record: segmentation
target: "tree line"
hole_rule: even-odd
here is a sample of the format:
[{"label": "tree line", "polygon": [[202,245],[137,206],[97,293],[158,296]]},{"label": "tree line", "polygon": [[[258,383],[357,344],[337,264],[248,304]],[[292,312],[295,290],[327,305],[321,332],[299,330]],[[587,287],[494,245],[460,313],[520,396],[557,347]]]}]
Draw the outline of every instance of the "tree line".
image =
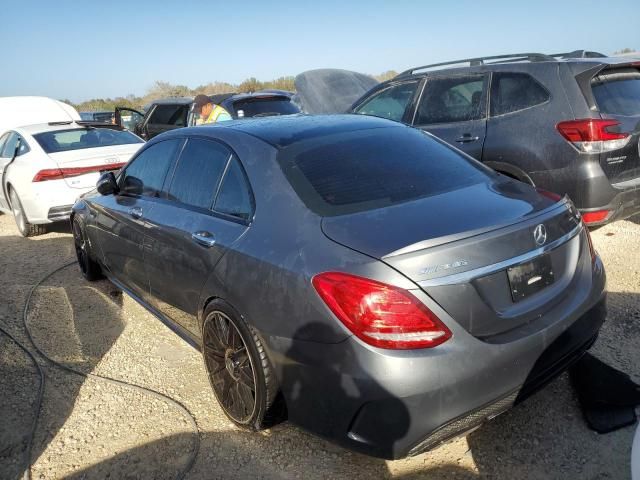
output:
[{"label": "tree line", "polygon": [[[141,96],[130,95],[111,98],[97,98],[75,103],[67,99],[61,101],[73,106],[79,111],[111,111],[117,106],[126,107],[141,110],[154,99],[177,96],[194,96],[200,94],[208,94],[208,95],[234,92],[239,93],[252,92],[267,89],[276,89],[290,91],[295,91],[294,76],[285,76],[267,81],[260,81],[253,77],[249,78],[238,84],[233,84],[225,82],[213,82],[193,88],[183,85],[178,85],[163,81],[157,81]],[[372,76],[380,81],[384,81],[395,76],[396,72],[391,70],[378,75]]]}]

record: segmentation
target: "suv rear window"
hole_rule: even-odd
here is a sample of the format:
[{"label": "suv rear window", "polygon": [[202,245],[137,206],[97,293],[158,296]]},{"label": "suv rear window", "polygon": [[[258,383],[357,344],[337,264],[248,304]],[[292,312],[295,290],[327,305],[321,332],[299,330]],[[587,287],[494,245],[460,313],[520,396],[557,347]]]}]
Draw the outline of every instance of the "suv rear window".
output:
[{"label": "suv rear window", "polygon": [[170,104],[158,104],[155,109],[154,109],[148,122],[150,124],[170,125],[177,126],[186,126],[188,113],[190,105],[186,104],[182,105]]},{"label": "suv rear window", "polygon": [[266,98],[250,98],[243,100],[236,101],[233,105],[237,116],[241,118],[244,117],[269,116],[276,115],[284,115],[300,113],[300,110],[286,97],[270,97]]},{"label": "suv rear window", "polygon": [[491,116],[496,116],[514,112],[538,105],[544,103],[549,100],[550,96],[549,92],[533,78],[529,75],[524,73],[494,73],[492,78],[491,97]]},{"label": "suv rear window", "polygon": [[640,71],[630,68],[602,73],[594,78],[591,83],[594,96],[599,109],[603,113],[631,116],[640,115]]},{"label": "suv rear window", "polygon": [[475,164],[441,142],[419,130],[407,127],[400,126],[339,133],[297,143],[279,153],[278,160],[289,181],[303,202],[313,211],[322,216],[332,216],[385,207],[457,189],[484,181],[488,177],[481,166]]}]

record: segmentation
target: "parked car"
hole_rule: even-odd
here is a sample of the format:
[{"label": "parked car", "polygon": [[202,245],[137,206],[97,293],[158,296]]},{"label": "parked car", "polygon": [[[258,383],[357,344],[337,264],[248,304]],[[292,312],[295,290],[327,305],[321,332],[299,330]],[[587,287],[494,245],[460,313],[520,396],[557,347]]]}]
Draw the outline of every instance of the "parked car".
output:
[{"label": "parked car", "polygon": [[85,121],[97,122],[110,123],[114,123],[115,115],[114,111],[95,111],[93,112],[80,112],[81,119]]},{"label": "parked car", "polygon": [[11,129],[0,136],[0,211],[13,214],[21,235],[25,237],[45,233],[45,224],[69,219],[71,208],[78,196],[94,188],[100,172],[119,170],[139,148],[144,141],[131,133],[112,126],[106,127],[102,124],[92,124],[85,122],[67,120],[49,123],[23,126]]},{"label": "parked car", "polygon": [[321,116],[296,115],[181,129],[161,134],[146,144],[119,174],[103,174],[95,192],[84,195],[73,207],[72,222],[75,247],[82,274],[91,281],[102,273],[202,351],[211,386],[226,415],[239,426],[258,431],[284,418],[345,447],[379,457],[397,458],[425,451],[498,415],[561,372],[592,344],[605,317],[605,270],[571,201],[500,175],[425,132],[392,121],[359,115]]},{"label": "parked car", "polygon": [[[568,194],[582,213],[585,223],[595,226],[640,213],[640,63],[633,59],[605,58],[596,52],[577,51],[553,56],[530,53],[468,59],[413,68],[371,88],[354,81],[348,72],[341,76],[334,69],[305,72],[296,79],[296,87],[304,105],[311,113],[345,111],[378,116],[410,124],[436,135],[503,174],[560,194]],[[341,105],[335,106],[336,98],[345,98]],[[328,89],[315,88],[318,85],[330,85]]]},{"label": "parked car", "polygon": [[[133,109],[118,107],[115,114],[116,122],[147,140],[163,132],[178,128],[195,125],[195,119],[192,113],[193,97],[175,97],[156,100],[146,108],[145,114]],[[277,90],[267,90],[258,92],[240,94],[234,93],[211,95],[212,102],[225,108],[234,119],[279,115],[287,115],[301,112],[293,100],[293,93]],[[124,115],[128,115],[130,119],[127,123],[121,120]]]}]

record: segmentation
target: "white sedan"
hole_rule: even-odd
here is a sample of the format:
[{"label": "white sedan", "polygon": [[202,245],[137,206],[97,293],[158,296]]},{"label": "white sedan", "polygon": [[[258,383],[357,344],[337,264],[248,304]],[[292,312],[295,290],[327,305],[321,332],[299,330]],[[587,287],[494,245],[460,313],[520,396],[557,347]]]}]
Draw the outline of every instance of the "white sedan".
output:
[{"label": "white sedan", "polygon": [[15,128],[4,133],[0,138],[0,212],[13,213],[20,233],[25,237],[45,233],[45,224],[68,219],[73,204],[80,195],[94,188],[100,172],[119,170],[143,144],[143,140],[130,132],[115,127],[86,125],[76,121],[65,121]]}]

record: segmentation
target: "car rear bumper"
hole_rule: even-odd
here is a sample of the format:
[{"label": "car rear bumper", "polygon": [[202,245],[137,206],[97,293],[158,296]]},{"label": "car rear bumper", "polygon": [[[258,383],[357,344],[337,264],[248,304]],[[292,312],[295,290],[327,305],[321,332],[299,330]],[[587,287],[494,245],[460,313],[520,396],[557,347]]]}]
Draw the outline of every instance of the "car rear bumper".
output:
[{"label": "car rear bumper", "polygon": [[72,207],[78,197],[93,188],[71,188],[66,185],[63,180],[51,180],[46,182],[34,183],[29,191],[19,192],[21,201],[29,222],[35,224],[43,224],[61,221],[65,221],[69,219]]},{"label": "car rear bumper", "polygon": [[508,343],[492,344],[476,339],[460,329],[455,329],[453,339],[433,349],[410,351],[393,351],[371,348],[352,336],[339,344],[321,344],[270,337],[266,338],[269,354],[275,366],[287,407],[289,420],[301,427],[350,449],[381,458],[394,459],[420,453],[476,428],[484,422],[502,413],[556,377],[583,354],[594,341],[606,315],[604,287],[604,272],[598,258],[594,282],[587,300],[571,314],[536,333]]},{"label": "car rear bumper", "polygon": [[581,213],[605,210],[610,212],[604,221],[590,223],[589,226],[597,226],[606,224],[617,220],[621,220],[640,213],[640,177],[629,181],[612,185],[614,195],[612,199],[608,204],[598,207],[592,208],[580,209]]}]

